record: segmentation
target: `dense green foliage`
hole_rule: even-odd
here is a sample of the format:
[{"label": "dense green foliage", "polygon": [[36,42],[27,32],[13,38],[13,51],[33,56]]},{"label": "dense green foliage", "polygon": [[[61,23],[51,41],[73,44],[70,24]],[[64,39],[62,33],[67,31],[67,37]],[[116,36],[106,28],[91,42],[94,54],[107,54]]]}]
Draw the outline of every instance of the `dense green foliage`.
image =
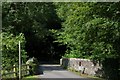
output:
[{"label": "dense green foliage", "polygon": [[[103,66],[104,73],[103,76],[107,78],[109,80],[117,80],[119,79],[120,71],[120,66],[117,65],[120,64],[120,22],[120,6],[119,8],[120,2],[114,3],[84,3],[86,2],[82,3],[82,2],[80,3],[55,3],[57,7],[57,13],[60,18],[61,18],[62,22],[62,28],[59,30],[53,30],[57,39],[55,42],[58,42],[64,45],[65,44],[67,45],[67,49],[65,54],[64,57],[71,58],[71,57],[78,58],[85,58],[97,61],[101,61],[101,62]],[[114,63],[114,68],[113,66]]]},{"label": "dense green foliage", "polygon": [[2,67],[6,68],[7,67],[13,66],[14,65],[18,65],[19,60],[18,62],[19,56],[19,44],[18,46],[20,40],[21,46],[21,52],[22,62],[25,63],[26,61],[27,56],[26,53],[28,53],[24,50],[25,46],[25,39],[23,34],[22,33],[17,36],[15,36],[12,34],[4,32],[2,32]]},{"label": "dense green foliage", "polygon": [[25,37],[26,40],[25,49],[27,52],[29,56],[29,57],[33,57],[33,56],[39,59],[47,59],[47,60],[51,58],[51,59],[60,58],[61,53],[64,53],[64,50],[62,51],[58,49],[63,48],[62,46],[58,46],[57,47],[58,43],[53,43],[54,38],[53,37],[52,35],[54,35],[48,30],[53,29],[59,29],[60,27],[60,20],[57,16],[56,14],[55,7],[53,4],[54,3],[39,3],[33,2],[35,3],[23,2],[14,2],[10,3],[8,2],[4,2],[2,5],[2,22],[3,26],[2,28],[3,32],[9,32],[14,34],[12,35],[18,35],[19,33],[23,33]]},{"label": "dense green foliage", "polygon": [[[18,37],[19,33],[23,33],[25,37],[26,42],[25,47],[25,49],[28,53],[29,57],[33,56],[40,60],[45,60],[45,58],[48,62],[50,59],[58,59],[62,57],[60,56],[66,57],[73,58],[86,58],[98,61],[102,61],[106,64],[109,60],[110,59],[113,63],[115,62],[116,63],[115,68],[111,68],[111,70],[109,70],[107,74],[114,72],[114,73],[118,73],[120,66],[116,65],[120,63],[120,32],[120,6],[119,8],[120,2],[116,2],[108,3],[110,2],[102,3],[97,2],[91,3],[86,2],[72,3],[35,3],[21,2],[16,3],[14,2],[10,3],[6,3],[4,2],[2,6],[2,20],[3,26],[2,28],[3,32],[9,32],[8,36],[9,35],[14,34],[12,35]],[[110,68],[112,66],[106,65]],[[12,38],[10,39],[14,41]],[[11,45],[14,43],[10,43]],[[7,52],[3,52],[3,54],[5,53]],[[117,76],[115,80],[117,80]],[[6,40],[10,38],[5,39]],[[66,51],[65,53],[63,52]],[[103,68],[106,69],[108,68]]]},{"label": "dense green foliage", "polygon": [[63,21],[62,25],[62,29],[57,31],[58,32],[57,35],[58,42],[62,42],[62,44],[67,44],[68,49],[67,49],[65,57],[75,57],[88,58],[98,60],[103,60],[106,58],[120,58],[120,52],[119,47],[120,47],[119,43],[120,37],[120,26],[119,22],[120,20],[118,17],[120,13],[120,11],[119,13],[120,8],[118,7],[119,3],[63,3],[57,3],[58,6],[57,13],[59,16]]}]

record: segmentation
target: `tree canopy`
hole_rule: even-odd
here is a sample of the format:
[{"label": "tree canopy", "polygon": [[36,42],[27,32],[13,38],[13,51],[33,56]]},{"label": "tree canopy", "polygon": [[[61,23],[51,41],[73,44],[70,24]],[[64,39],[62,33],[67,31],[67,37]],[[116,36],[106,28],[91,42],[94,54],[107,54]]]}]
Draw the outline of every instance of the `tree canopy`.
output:
[{"label": "tree canopy", "polygon": [[[2,9],[2,20],[3,24],[2,31],[4,32],[8,32],[13,34],[14,35],[19,35],[19,33],[23,33],[25,37],[26,42],[25,46],[25,50],[27,51],[29,57],[33,57],[34,56],[40,59],[47,57],[51,58],[52,59],[53,55],[56,59],[55,55],[58,54],[59,59],[61,57],[59,56],[61,51],[58,48],[62,48],[62,46],[57,46],[58,43],[53,43],[52,41],[54,40],[53,35],[53,33],[49,30],[54,29],[60,29],[61,25],[60,19],[58,17],[55,10],[55,5],[52,4],[54,3],[47,3],[45,2],[41,3],[33,2],[35,3],[23,2],[11,2],[13,3],[7,2],[3,2]],[[54,48],[55,46],[56,48]],[[47,59],[49,58],[45,58]]]},{"label": "tree canopy", "polygon": [[63,22],[62,23],[62,29],[57,31],[57,35],[56,35],[58,40],[57,41],[63,44],[66,44],[68,48],[66,52],[65,57],[73,57],[88,58],[98,60],[103,60],[106,58],[120,58],[119,47],[120,47],[119,43],[120,37],[120,26],[119,22],[120,20],[118,17],[120,14],[120,9],[118,6],[120,3],[89,3],[85,2],[87,3],[56,3],[56,5],[58,5],[57,9],[57,13]]},{"label": "tree canopy", "polygon": [[[58,42],[62,44],[60,45],[66,45],[67,47],[67,49],[65,55],[62,57],[71,58],[86,58],[95,61],[99,61],[102,65],[103,68],[102,69],[104,74],[103,75],[106,79],[111,80],[117,80],[119,79],[120,71],[120,65],[117,64],[120,64],[120,22],[120,6],[119,8],[120,2],[118,2],[108,3],[110,2],[104,3],[95,2],[91,3],[85,2],[81,2],[79,3],[55,3],[55,4],[57,7],[56,11],[58,15],[62,22],[62,28],[59,30],[52,30],[55,35],[57,40],[54,42]],[[113,65],[114,63],[114,67]]]}]

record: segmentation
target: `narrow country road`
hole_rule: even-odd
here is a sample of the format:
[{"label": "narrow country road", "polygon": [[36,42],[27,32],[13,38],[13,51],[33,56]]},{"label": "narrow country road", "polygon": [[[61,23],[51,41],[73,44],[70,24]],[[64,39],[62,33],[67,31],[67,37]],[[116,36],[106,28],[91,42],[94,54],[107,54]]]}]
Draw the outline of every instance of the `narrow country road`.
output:
[{"label": "narrow country road", "polygon": [[53,78],[57,78],[57,80],[59,79],[60,80],[90,80],[92,79],[83,78],[85,77],[80,77],[80,76],[73,73],[69,71],[65,70],[59,65],[50,65],[52,64],[48,65],[49,64],[45,65],[47,64],[43,65],[40,65],[40,71],[42,73],[38,76],[42,79],[40,80],[44,79],[43,80],[46,78],[47,79],[51,79],[52,80]]}]

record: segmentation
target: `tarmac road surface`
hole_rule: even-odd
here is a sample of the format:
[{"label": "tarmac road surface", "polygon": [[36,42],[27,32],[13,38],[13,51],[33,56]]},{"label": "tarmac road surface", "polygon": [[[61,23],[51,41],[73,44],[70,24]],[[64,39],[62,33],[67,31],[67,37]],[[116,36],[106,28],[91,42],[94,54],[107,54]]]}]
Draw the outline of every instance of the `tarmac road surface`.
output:
[{"label": "tarmac road surface", "polygon": [[85,78],[80,76],[76,74],[71,72],[64,69],[59,65],[45,64],[41,65],[40,66],[40,72],[41,74],[39,76],[41,80],[55,80],[53,79],[60,80],[93,80],[91,79]]}]

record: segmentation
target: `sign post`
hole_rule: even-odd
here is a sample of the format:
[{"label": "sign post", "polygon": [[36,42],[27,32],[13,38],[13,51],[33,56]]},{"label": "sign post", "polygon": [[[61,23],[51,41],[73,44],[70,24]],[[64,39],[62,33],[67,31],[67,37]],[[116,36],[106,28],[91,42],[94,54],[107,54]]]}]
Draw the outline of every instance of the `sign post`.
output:
[{"label": "sign post", "polygon": [[20,44],[20,40],[19,42],[19,80],[21,80],[21,51]]}]

